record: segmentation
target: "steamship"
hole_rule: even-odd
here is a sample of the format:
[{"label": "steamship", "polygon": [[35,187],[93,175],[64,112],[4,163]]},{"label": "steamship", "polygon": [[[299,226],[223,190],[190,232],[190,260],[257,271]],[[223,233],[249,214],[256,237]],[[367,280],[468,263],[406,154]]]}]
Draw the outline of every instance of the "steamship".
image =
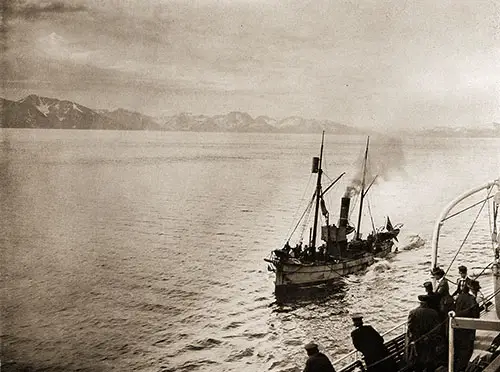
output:
[{"label": "steamship", "polygon": [[[310,230],[308,243],[302,247],[303,240],[301,235],[298,243],[292,247],[289,237],[283,248],[273,250],[265,260],[269,264],[267,269],[275,273],[275,295],[283,294],[291,289],[339,281],[346,275],[362,271],[374,263],[376,257],[383,257],[391,252],[401,228],[401,224],[393,226],[388,217],[385,226],[371,232],[363,239],[360,233],[361,218],[365,196],[376,179],[367,180],[366,176],[369,142],[369,136],[366,145],[362,175],[359,193],[360,200],[357,227],[353,227],[349,222],[349,215],[354,187],[349,187],[341,199],[340,216],[337,225],[330,222],[330,216],[324,198],[325,194],[331,189],[344,174],[339,175],[327,188],[323,189],[322,184],[323,171],[322,166],[323,158],[324,136],[323,132],[321,144],[320,157],[313,157],[312,173],[317,174],[315,191],[297,227],[314,208],[314,216]],[[319,228],[320,210],[324,222],[320,232],[322,243],[317,245]]]}]

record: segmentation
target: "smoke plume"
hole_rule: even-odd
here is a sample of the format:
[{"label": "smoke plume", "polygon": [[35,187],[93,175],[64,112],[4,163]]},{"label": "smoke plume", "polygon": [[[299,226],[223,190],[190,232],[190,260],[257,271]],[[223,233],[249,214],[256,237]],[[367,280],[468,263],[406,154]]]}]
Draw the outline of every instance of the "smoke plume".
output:
[{"label": "smoke plume", "polygon": [[[396,138],[388,138],[386,139],[380,139],[373,141],[370,138],[370,143],[368,151],[368,157],[365,176],[365,187],[368,187],[372,182],[375,184],[384,181],[389,180],[392,174],[403,172],[404,170],[405,159],[403,145],[401,140]],[[355,163],[357,173],[351,178],[350,183],[347,187],[344,196],[352,198],[360,193],[362,188],[364,153],[364,149]]]}]

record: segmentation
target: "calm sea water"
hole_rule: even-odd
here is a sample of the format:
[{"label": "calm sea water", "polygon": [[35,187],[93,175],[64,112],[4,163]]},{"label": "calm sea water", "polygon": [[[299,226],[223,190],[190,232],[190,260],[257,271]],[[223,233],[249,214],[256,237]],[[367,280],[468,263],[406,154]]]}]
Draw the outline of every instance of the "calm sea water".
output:
[{"label": "calm sea water", "polygon": [[[456,194],[500,176],[500,143],[493,139],[405,139],[398,141],[372,138],[370,150],[372,169],[380,175],[369,193],[369,206],[376,225],[381,225],[388,214],[393,223],[404,222],[399,244],[399,253],[372,266],[366,273],[349,276],[341,288],[322,288],[285,301],[275,301],[272,276],[263,260],[271,250],[282,246],[295,222],[309,180],[311,158],[319,153],[319,135],[20,130],[1,131],[1,268],[2,366],[5,370],[48,371],[301,371],[306,358],[302,345],[314,339],[334,360],[351,349],[349,312],[364,312],[366,321],[384,332],[405,319],[427,279],[430,262],[429,244],[408,247],[418,236],[429,242],[435,217]],[[362,137],[327,136],[325,147],[326,175],[332,179],[346,171],[346,182],[358,172],[365,141]],[[478,242],[490,234],[487,225],[471,236],[476,243],[466,243],[454,266],[466,261],[476,271],[491,261]],[[475,216],[473,212],[444,231],[450,247],[458,246]],[[341,182],[329,194],[332,215],[338,216],[338,201],[346,186]],[[452,253],[444,253],[441,262],[451,259]],[[363,224],[370,225],[369,217],[365,216]]]}]

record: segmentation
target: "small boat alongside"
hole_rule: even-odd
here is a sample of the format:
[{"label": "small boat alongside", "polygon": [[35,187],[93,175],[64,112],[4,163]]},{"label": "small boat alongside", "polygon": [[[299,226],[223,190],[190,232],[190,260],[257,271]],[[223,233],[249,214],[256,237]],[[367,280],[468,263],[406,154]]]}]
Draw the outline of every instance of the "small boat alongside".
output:
[{"label": "small boat alongside", "polygon": [[[479,318],[459,316],[451,312],[443,325],[448,327],[447,336],[444,361],[436,371],[460,372],[465,369],[455,366],[456,354],[463,350],[455,349],[454,337],[459,337],[458,329],[476,330],[473,352],[465,372],[489,372],[500,371],[500,234],[498,230],[500,198],[500,178],[470,190],[460,195],[446,206],[436,221],[432,237],[432,256],[431,269],[439,268],[439,243],[446,234],[442,234],[442,229],[446,222],[455,217],[474,208],[479,209],[457,251],[448,266],[447,272],[470,237],[475,236],[470,245],[476,249],[485,249],[484,255],[490,252],[491,261],[474,277],[472,282],[491,283],[491,288],[488,284],[483,290],[484,298],[475,297],[480,311]],[[391,357],[397,364],[397,371],[413,371],[414,367],[408,364],[408,352],[410,344],[406,329],[408,324],[405,322],[389,330],[393,336],[396,330],[400,330],[396,335],[385,343]],[[357,351],[353,351],[333,363],[337,371],[343,372],[366,371],[367,367],[362,356]],[[488,212],[489,227],[477,226],[480,214]],[[460,262],[465,265],[474,266],[475,262]],[[480,232],[475,235],[471,234],[474,229]],[[483,197],[480,192],[487,192]],[[387,339],[389,334],[382,334]],[[432,337],[428,334],[422,337]]]},{"label": "small boat alongside", "polygon": [[[377,257],[385,257],[391,252],[401,228],[401,224],[393,226],[388,216],[385,226],[375,229],[372,219],[372,230],[364,239],[360,231],[363,208],[366,195],[376,179],[366,180],[366,170],[368,157],[369,137],[367,140],[362,175],[355,185],[349,186],[341,199],[339,219],[337,224],[331,223],[324,196],[337,182],[344,174],[339,176],[325,188],[322,187],[324,136],[323,132],[319,157],[313,157],[312,173],[317,175],[316,180],[316,187],[310,201],[296,227],[302,224],[304,230],[309,224],[309,241],[303,248],[303,235],[301,234],[295,244],[291,244],[291,235],[287,240],[283,248],[273,250],[270,255],[265,261],[269,263],[268,269],[275,273],[275,295],[283,294],[294,288],[340,281],[344,276],[362,271],[374,263]],[[359,208],[357,226],[353,227],[349,220],[351,208],[351,200],[353,196],[359,196]],[[308,224],[307,218],[314,208],[313,220]],[[319,239],[323,240],[321,244],[317,243]],[[320,218],[323,224],[320,229]]]}]

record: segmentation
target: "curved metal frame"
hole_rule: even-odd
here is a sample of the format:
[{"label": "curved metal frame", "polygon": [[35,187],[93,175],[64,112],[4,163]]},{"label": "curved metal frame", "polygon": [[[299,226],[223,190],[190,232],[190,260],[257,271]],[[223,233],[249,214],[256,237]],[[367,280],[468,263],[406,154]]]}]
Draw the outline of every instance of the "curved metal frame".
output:
[{"label": "curved metal frame", "polygon": [[439,236],[440,230],[445,220],[449,213],[458,203],[472,195],[478,192],[492,187],[496,185],[500,189],[500,178],[486,184],[472,189],[464,193],[449,203],[441,213],[438,218],[435,225],[433,232],[431,245],[432,249],[432,260],[431,258],[432,265],[431,269],[437,266],[437,256]]}]

